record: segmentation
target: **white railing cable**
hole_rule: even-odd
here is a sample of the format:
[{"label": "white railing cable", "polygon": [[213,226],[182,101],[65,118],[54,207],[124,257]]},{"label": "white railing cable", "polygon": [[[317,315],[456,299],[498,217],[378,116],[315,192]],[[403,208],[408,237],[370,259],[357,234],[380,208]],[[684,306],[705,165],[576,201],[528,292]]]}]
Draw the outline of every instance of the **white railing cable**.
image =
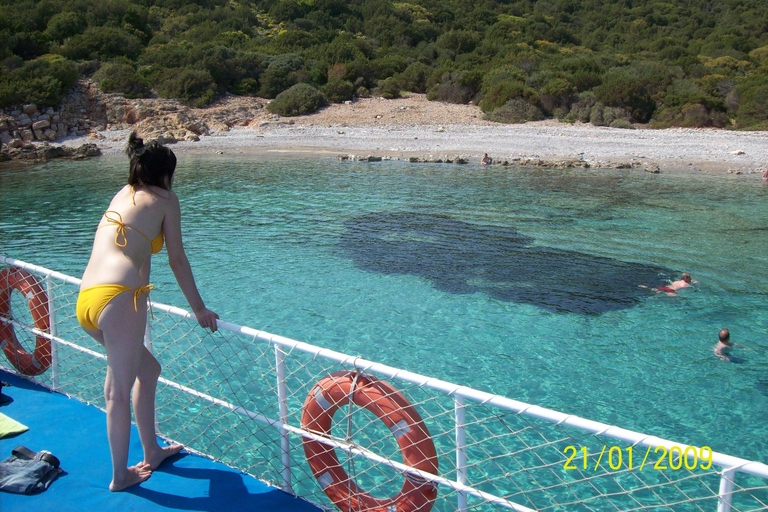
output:
[{"label": "white railing cable", "polygon": [[[271,418],[225,400],[162,377],[158,381],[172,388],[279,430],[282,473],[281,489],[293,493],[290,435],[313,440],[355,456],[361,456],[375,463],[455,490],[457,494],[457,512],[465,512],[470,509],[468,497],[473,496],[495,505],[522,512],[529,512],[533,510],[506,497],[498,496],[472,486],[467,477],[468,459],[466,407],[467,401],[489,406],[521,416],[538,419],[559,426],[571,427],[587,434],[610,438],[627,443],[633,447],[644,446],[650,450],[662,447],[670,451],[674,448],[680,450],[680,457],[688,457],[687,449],[691,446],[571,415],[465,387],[312,345],[255,329],[219,320],[218,328],[256,342],[262,342],[272,346],[275,356],[275,378],[278,419]],[[287,386],[286,355],[294,351],[309,354],[313,360],[329,361],[365,373],[371,373],[435,391],[454,400],[455,480],[428,473],[382,456],[353,443],[308,431],[290,424]],[[106,359],[104,355],[61,338],[58,331],[57,312],[53,305],[55,294],[54,280],[73,285],[80,285],[80,279],[4,256],[3,263],[45,276],[46,288],[50,301],[51,333],[44,332],[32,326],[26,326],[13,319],[0,317],[0,322],[52,340],[52,355],[54,366],[52,370],[53,388],[59,388],[58,352],[60,347],[67,347],[95,358]],[[732,508],[734,483],[737,473],[768,479],[768,465],[716,452],[712,452],[711,463],[721,468],[719,489],[716,496],[718,512],[729,512]],[[193,313],[177,307],[151,302],[153,310],[194,321]],[[148,326],[145,343],[151,348],[152,337]],[[702,498],[687,498],[687,502],[694,502]],[[593,477],[582,480],[588,483]]]}]

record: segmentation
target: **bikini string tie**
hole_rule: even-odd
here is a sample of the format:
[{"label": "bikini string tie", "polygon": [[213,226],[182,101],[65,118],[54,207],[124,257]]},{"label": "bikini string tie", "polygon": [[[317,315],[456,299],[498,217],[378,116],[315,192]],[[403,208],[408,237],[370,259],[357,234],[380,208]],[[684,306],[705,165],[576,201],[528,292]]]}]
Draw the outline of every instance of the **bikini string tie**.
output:
[{"label": "bikini string tie", "polygon": [[[127,247],[127,231],[126,226],[123,222],[120,213],[115,211],[110,210],[105,212],[104,216],[108,222],[117,226],[117,229],[115,239],[115,244],[120,247]],[[112,218],[107,214],[113,214],[117,216],[117,218]],[[122,243],[119,241],[122,236]]]},{"label": "bikini string tie", "polygon": [[138,312],[137,302],[143,293],[146,293],[147,297],[147,302],[152,319],[154,319],[153,311],[152,309],[151,302],[149,299],[150,291],[154,289],[154,285],[150,284],[148,285],[142,286],[136,289],[134,293],[134,303],[135,311]]}]

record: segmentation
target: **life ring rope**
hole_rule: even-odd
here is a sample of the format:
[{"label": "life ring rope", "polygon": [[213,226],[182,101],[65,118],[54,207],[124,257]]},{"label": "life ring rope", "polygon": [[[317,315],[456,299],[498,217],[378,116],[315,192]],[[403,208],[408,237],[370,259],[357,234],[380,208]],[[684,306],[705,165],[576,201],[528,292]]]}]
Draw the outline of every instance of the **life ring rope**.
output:
[{"label": "life ring rope", "polygon": [[[348,443],[352,443],[352,417],[355,409],[350,406],[346,417],[347,421],[346,437],[345,440]],[[347,473],[352,480],[356,482],[357,480],[357,474],[354,457],[347,457]],[[353,373],[349,393],[347,397],[348,403],[354,403],[354,393],[360,373],[358,371]],[[347,510],[353,510],[352,493],[349,493],[347,500]],[[322,396],[322,389],[320,393]],[[327,473],[330,477],[330,473]],[[328,487],[324,487],[325,490]]]},{"label": "life ring rope", "polygon": [[[437,484],[426,475],[438,475],[438,462],[434,443],[423,421],[413,405],[391,385],[372,376],[354,371],[340,371],[326,376],[315,384],[308,394],[303,407],[301,420],[302,428],[314,435],[303,439],[305,455],[313,474],[326,494],[337,507],[344,512],[354,512],[360,510],[375,512],[429,512],[437,495]],[[385,424],[397,442],[407,470],[400,470],[403,477],[403,487],[395,497],[387,499],[374,498],[357,486],[353,457],[349,457],[346,472],[333,448],[342,441],[347,445],[356,445],[352,440],[352,404],[369,411]],[[336,439],[331,434],[334,413],[343,405],[351,405],[347,415],[346,439]],[[322,439],[334,442],[326,444]]]}]

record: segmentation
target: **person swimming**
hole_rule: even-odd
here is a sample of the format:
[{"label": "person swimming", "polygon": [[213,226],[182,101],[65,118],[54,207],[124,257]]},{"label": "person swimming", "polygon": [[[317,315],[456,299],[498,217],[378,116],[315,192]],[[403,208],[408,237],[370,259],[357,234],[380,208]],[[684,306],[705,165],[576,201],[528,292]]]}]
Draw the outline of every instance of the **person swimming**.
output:
[{"label": "person swimming", "polygon": [[743,362],[743,359],[733,356],[731,353],[734,347],[737,347],[745,349],[746,347],[730,341],[730,333],[728,329],[724,328],[719,331],[718,336],[718,341],[714,348],[714,354],[721,359],[730,362]]},{"label": "person swimming", "polygon": [[[670,295],[677,295],[677,291],[683,288],[696,285],[698,282],[692,280],[690,273],[685,272],[681,274],[681,279],[670,283],[666,285],[659,286],[651,289],[657,292],[664,292]],[[640,287],[645,288],[650,288],[644,285],[639,285]]]}]

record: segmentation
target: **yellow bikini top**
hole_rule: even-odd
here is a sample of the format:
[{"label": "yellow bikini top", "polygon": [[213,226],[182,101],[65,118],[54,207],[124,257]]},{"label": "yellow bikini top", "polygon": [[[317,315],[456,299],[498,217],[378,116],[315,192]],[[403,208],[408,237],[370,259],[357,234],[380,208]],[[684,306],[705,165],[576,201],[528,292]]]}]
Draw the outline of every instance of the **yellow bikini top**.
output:
[{"label": "yellow bikini top", "polygon": [[112,210],[107,210],[104,215],[108,223],[98,227],[104,227],[113,224],[117,226],[117,230],[115,238],[116,245],[120,247],[125,247],[127,244],[127,239],[126,237],[127,229],[130,229],[138,233],[150,242],[151,246],[151,253],[156,254],[162,250],[164,242],[164,237],[161,231],[155,239],[150,239],[142,232],[124,223],[119,212]]},{"label": "yellow bikini top", "polygon": [[[162,250],[164,242],[164,238],[162,230],[155,239],[150,239],[142,232],[124,223],[119,212],[112,210],[107,210],[104,215],[108,223],[98,227],[100,228],[112,224],[117,225],[117,230],[115,240],[116,245],[120,247],[124,247],[127,245],[126,230],[131,229],[141,235],[151,243],[151,253],[156,254]],[[131,196],[133,204],[135,205],[135,190],[134,186],[131,186]],[[116,217],[111,217],[107,214],[114,214]]]}]

